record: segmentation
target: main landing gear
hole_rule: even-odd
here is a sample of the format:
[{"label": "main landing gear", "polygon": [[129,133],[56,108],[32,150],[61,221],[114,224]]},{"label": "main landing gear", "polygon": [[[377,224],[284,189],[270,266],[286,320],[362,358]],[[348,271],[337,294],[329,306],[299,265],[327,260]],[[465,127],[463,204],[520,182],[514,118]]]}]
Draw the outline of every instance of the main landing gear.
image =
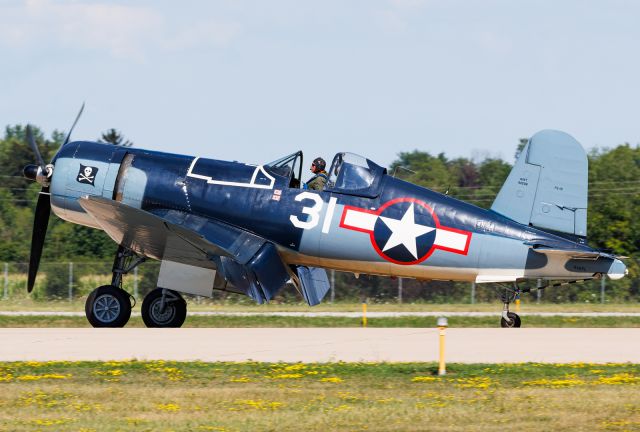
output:
[{"label": "main landing gear", "polygon": [[[124,327],[130,318],[132,309],[135,305],[135,299],[122,288],[122,276],[128,273],[140,264],[145,261],[145,257],[139,257],[132,251],[123,247],[118,248],[112,270],[113,275],[111,284],[98,287],[88,296],[85,306],[86,317],[93,327]],[[186,319],[187,308],[186,301],[178,292],[167,289],[156,288],[144,298],[141,310],[142,319],[147,327],[180,327]]]},{"label": "main landing gear", "polygon": [[112,270],[112,281],[110,285],[105,285],[97,288],[91,292],[86,301],[85,306],[85,314],[90,324],[94,327],[124,327],[130,318],[132,308],[135,304],[135,299],[128,293],[122,289],[122,276],[132,270],[146,259],[138,257],[131,251],[120,246],[117,251]]},{"label": "main landing gear", "polygon": [[517,298],[519,298],[521,291],[516,282],[513,287],[514,288],[505,287],[503,291],[500,294],[501,300],[503,303],[503,309],[500,323],[502,328],[517,328],[521,327],[521,320],[518,314],[509,311],[509,304]]},{"label": "main landing gear", "polygon": [[95,289],[88,297],[85,306],[85,314],[90,324],[94,327],[124,327],[130,318],[132,306],[130,296],[127,292],[120,288],[112,285],[105,285]]},{"label": "main landing gear", "polygon": [[187,308],[186,302],[179,293],[171,290],[160,288],[156,288],[145,297],[142,304],[141,313],[143,321],[147,327],[181,327],[186,318]]}]

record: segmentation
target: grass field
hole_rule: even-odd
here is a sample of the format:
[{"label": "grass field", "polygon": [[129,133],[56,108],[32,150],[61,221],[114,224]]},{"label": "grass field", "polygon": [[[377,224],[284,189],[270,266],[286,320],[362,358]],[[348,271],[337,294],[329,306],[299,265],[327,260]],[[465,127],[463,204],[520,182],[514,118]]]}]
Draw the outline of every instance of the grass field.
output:
[{"label": "grass field", "polygon": [[292,364],[252,363],[129,362],[32,362],[0,363],[0,431],[187,431],[493,431],[501,429],[524,431],[640,431],[640,365],[622,364],[555,364],[449,365],[446,377],[433,375],[437,365],[426,363],[366,364],[360,363]]},{"label": "grass field", "polygon": [[[182,327],[203,327],[210,328],[245,327],[357,327],[361,326],[361,318],[329,317],[234,316],[189,316]],[[522,327],[544,327],[548,328],[571,327],[605,328],[640,327],[640,316],[626,317],[561,317],[557,316],[545,317],[524,315]],[[91,327],[84,316],[74,317],[48,316],[0,316],[0,328],[21,327]],[[421,328],[436,327],[436,317],[397,317],[395,318],[367,318],[367,327],[410,327]],[[457,316],[449,317],[449,326],[453,328],[472,327],[479,327],[490,328],[499,327],[500,318],[497,312],[495,317],[461,317]],[[126,327],[144,327],[141,317],[132,317]]]}]

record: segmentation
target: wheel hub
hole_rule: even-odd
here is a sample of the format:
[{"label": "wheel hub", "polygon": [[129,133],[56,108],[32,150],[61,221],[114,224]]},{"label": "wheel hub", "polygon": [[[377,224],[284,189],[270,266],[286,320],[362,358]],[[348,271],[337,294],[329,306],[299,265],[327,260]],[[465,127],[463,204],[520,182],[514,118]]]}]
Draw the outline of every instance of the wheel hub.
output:
[{"label": "wheel hub", "polygon": [[164,308],[161,300],[159,297],[153,304],[150,311],[150,314],[155,321],[160,324],[168,322],[172,320],[175,314],[175,308],[172,304],[165,301]]},{"label": "wheel hub", "polygon": [[117,298],[110,294],[103,294],[97,298],[94,302],[93,307],[93,312],[95,317],[99,320],[104,323],[110,323],[116,320],[120,313],[121,309],[120,303]]}]

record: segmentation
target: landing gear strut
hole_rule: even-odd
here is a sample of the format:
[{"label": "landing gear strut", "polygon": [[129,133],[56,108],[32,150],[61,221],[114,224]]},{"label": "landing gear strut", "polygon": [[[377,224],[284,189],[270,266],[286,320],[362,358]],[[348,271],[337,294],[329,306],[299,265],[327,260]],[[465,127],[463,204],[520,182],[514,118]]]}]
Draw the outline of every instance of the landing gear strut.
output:
[{"label": "landing gear strut", "polygon": [[99,287],[92,291],[88,297],[85,304],[85,314],[90,324],[94,327],[124,327],[130,318],[132,306],[136,303],[132,304],[132,296],[122,289],[122,275],[128,273],[145,260],[145,257],[139,257],[132,251],[120,246],[117,251],[112,270],[113,275],[111,284]]},{"label": "landing gear strut", "polygon": [[515,313],[509,311],[509,304],[517,297],[519,297],[521,291],[517,284],[518,283],[514,283],[514,288],[505,288],[501,295],[501,299],[503,303],[503,308],[501,320],[501,328],[517,328],[521,327],[521,320],[519,316]]}]

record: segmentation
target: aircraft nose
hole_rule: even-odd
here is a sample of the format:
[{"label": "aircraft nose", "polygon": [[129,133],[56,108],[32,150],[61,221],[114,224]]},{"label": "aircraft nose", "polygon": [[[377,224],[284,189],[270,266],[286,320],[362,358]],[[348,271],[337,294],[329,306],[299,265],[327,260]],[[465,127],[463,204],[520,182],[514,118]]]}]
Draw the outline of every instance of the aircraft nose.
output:
[{"label": "aircraft nose", "polygon": [[610,279],[615,280],[620,279],[628,274],[628,270],[625,265],[621,260],[615,259],[611,265],[607,275]]}]

